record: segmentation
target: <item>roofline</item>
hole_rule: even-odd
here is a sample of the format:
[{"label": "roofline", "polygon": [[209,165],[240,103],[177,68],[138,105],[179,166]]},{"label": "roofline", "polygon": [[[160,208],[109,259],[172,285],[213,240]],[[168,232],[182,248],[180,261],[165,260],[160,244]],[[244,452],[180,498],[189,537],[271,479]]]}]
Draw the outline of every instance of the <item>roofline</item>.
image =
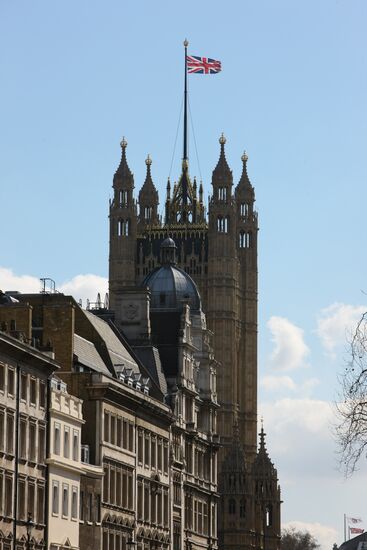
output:
[{"label": "roofline", "polygon": [[1,349],[11,357],[19,361],[27,362],[29,365],[37,367],[44,366],[48,369],[50,374],[60,369],[59,364],[53,359],[40,351],[1,331],[0,332],[0,343]]}]

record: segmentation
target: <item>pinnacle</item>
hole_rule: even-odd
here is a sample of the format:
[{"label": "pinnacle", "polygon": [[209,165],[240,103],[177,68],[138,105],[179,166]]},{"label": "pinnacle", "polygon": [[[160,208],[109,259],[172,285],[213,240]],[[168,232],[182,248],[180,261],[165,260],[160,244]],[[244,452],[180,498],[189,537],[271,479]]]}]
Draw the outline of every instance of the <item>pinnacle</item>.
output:
[{"label": "pinnacle", "polygon": [[232,173],[227,162],[225,154],[225,147],[226,139],[223,133],[219,139],[219,142],[221,147],[220,156],[217,164],[213,172],[213,177],[217,176],[222,177],[232,177]]},{"label": "pinnacle", "polygon": [[117,174],[124,177],[132,177],[132,173],[127,163],[126,154],[127,142],[124,136],[120,143],[121,149],[122,149],[121,160],[118,169],[117,169],[115,174]]}]

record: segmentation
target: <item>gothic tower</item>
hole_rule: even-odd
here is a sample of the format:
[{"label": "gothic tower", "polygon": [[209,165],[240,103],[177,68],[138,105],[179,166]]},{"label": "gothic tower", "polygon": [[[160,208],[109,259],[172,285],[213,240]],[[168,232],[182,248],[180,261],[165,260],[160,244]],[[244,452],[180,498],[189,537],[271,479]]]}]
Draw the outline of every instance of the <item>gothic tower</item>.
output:
[{"label": "gothic tower", "polygon": [[135,201],[133,196],[134,184],[134,179],[127,163],[126,154],[127,142],[124,137],[120,144],[122,151],[121,160],[113,179],[113,197],[110,201],[110,209],[109,213],[110,225],[109,277],[109,287],[110,307],[114,310],[116,294],[120,293],[123,286],[135,285],[135,276],[137,225],[137,214]]},{"label": "gothic tower", "polygon": [[[265,447],[263,430],[259,450],[257,454],[257,240],[258,224],[257,213],[254,208],[255,194],[247,172],[247,154],[242,155],[242,173],[238,183],[234,188],[233,174],[226,159],[225,150],[226,138],[222,135],[219,140],[220,150],[219,159],[212,173],[212,194],[209,200],[207,215],[203,199],[203,186],[190,177],[188,160],[184,153],[181,175],[173,186],[168,179],[164,222],[158,215],[158,194],[151,177],[151,162],[148,156],[146,180],[139,194],[139,218],[133,196],[133,178],[126,161],[126,142],[122,141],[122,159],[114,178],[114,197],[110,209],[110,308],[115,311],[115,323],[121,330],[119,310],[125,286],[141,285],[150,272],[160,265],[160,251],[162,242],[170,236],[176,245],[176,265],[190,275],[199,291],[209,330],[213,333],[214,356],[217,363],[217,399],[220,406],[217,415],[218,432],[222,446],[218,456],[222,513],[218,525],[221,550],[228,550],[234,544],[243,550],[263,548],[265,528],[266,540],[273,541],[265,546],[267,550],[279,549],[280,523],[280,497],[276,487],[276,469],[271,470]],[[120,220],[129,220],[128,231],[118,229]],[[126,204],[119,196],[126,190]],[[234,500],[236,515],[228,510],[233,509]],[[234,476],[237,481],[231,485]]]}]

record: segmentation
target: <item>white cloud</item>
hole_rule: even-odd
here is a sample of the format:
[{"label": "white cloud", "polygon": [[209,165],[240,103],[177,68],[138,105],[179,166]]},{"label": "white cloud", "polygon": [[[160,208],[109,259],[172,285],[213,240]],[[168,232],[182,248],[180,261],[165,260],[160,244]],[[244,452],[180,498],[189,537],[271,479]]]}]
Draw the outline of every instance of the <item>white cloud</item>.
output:
[{"label": "white cloud", "polygon": [[319,543],[321,547],[320,550],[331,550],[334,544],[338,539],[338,534],[337,530],[332,527],[318,523],[310,523],[299,521],[292,521],[282,525],[282,528],[290,528],[294,527],[296,530],[303,531],[307,531],[311,533]]},{"label": "white cloud", "polygon": [[[82,299],[84,308],[88,298],[91,302],[95,301],[99,292],[103,301],[108,288],[108,282],[107,278],[92,274],[80,274],[56,287],[58,291],[68,295],[72,295],[77,300]],[[36,277],[28,275],[16,275],[11,269],[0,267],[0,289],[4,291],[18,291],[24,293],[38,293],[41,289],[40,279]]]},{"label": "white cloud", "polygon": [[356,306],[340,303],[335,303],[322,310],[318,319],[316,332],[320,339],[327,353],[334,356],[336,348],[340,346],[346,346],[348,341],[363,313],[367,311],[367,306],[360,305]]},{"label": "white cloud", "polygon": [[304,340],[304,334],[302,329],[293,324],[286,318],[276,316],[272,316],[268,321],[267,325],[271,332],[274,348],[270,356],[270,366],[275,369],[284,371],[293,370],[306,366],[305,360],[310,351]]},{"label": "white cloud", "polygon": [[3,291],[17,291],[25,293],[37,293],[41,290],[41,286],[40,279],[33,276],[27,275],[15,275],[11,269],[0,267],[0,289]]},{"label": "white cloud", "polygon": [[270,391],[276,391],[274,392],[285,390],[296,391],[296,385],[292,378],[288,376],[276,376],[268,375],[270,376],[265,376],[260,379],[260,386],[264,388],[265,390]]},{"label": "white cloud", "polygon": [[97,295],[99,292],[103,302],[103,300],[108,290],[108,282],[107,278],[92,274],[84,274],[82,275],[78,275],[69,281],[64,282],[59,288],[59,291],[72,296],[77,300],[82,299],[84,308],[87,298],[92,302],[96,301]]}]

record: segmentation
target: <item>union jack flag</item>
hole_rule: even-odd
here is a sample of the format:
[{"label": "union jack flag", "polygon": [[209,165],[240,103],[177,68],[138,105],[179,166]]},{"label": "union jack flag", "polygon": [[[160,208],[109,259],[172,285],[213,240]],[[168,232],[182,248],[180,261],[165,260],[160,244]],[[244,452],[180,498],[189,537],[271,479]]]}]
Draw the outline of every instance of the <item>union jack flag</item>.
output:
[{"label": "union jack flag", "polygon": [[221,62],[213,59],[204,57],[192,56],[187,55],[186,60],[187,58],[187,69],[188,73],[209,74],[213,74],[217,73],[221,71]]}]

